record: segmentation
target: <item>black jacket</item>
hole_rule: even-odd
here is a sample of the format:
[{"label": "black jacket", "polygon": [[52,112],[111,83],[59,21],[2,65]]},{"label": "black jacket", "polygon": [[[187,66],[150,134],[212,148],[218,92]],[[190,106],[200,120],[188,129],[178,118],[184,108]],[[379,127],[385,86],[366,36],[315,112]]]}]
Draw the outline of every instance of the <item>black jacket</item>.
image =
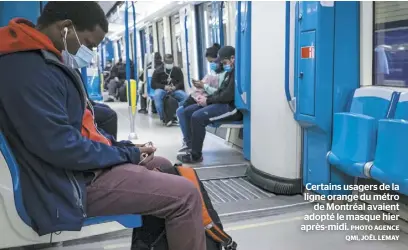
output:
[{"label": "black jacket", "polygon": [[[153,74],[152,79],[152,88],[155,89],[164,89],[167,84],[168,86],[168,71],[165,72],[164,65],[162,65],[156,69]],[[175,86],[176,90],[184,90],[184,76],[182,70],[178,67],[174,66],[170,73],[171,83]]]},{"label": "black jacket", "polygon": [[210,94],[207,98],[207,105],[216,104],[218,103],[223,104],[229,104],[233,106],[235,106],[234,102],[235,96],[235,74],[233,69],[231,72],[227,73],[223,82],[218,90],[211,95]]}]

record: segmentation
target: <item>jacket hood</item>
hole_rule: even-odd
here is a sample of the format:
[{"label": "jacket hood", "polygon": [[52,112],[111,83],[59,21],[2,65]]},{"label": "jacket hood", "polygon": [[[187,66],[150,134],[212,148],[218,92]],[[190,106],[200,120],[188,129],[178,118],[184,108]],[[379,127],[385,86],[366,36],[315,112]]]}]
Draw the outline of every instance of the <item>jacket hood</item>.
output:
[{"label": "jacket hood", "polygon": [[33,23],[25,19],[20,18],[16,18],[11,20],[7,26],[0,28],[0,54],[7,54],[16,52],[36,50],[46,50],[51,52],[55,54],[61,59],[61,54],[55,47],[51,41],[47,36],[36,29]]}]

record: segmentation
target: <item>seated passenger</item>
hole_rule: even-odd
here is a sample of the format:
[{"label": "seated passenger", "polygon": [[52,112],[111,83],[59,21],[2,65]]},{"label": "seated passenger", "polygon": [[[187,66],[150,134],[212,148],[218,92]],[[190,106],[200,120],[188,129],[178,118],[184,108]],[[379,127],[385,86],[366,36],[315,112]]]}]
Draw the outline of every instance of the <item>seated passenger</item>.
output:
[{"label": "seated passenger", "polygon": [[215,44],[206,50],[206,58],[210,65],[211,72],[205,76],[202,81],[192,81],[196,89],[195,90],[184,103],[183,105],[177,109],[177,116],[180,124],[180,128],[182,132],[183,136],[183,143],[182,147],[178,153],[183,153],[188,149],[186,141],[187,135],[185,122],[184,117],[184,111],[185,107],[198,103],[195,101],[203,96],[207,96],[214,93],[222,83],[225,77],[226,72],[223,69],[222,65],[218,59],[218,52],[221,45]]},{"label": "seated passenger", "polygon": [[85,67],[92,61],[93,55],[92,49],[102,41],[108,31],[108,22],[102,9],[96,2],[58,2],[46,3],[37,27],[27,20],[19,18],[11,20],[7,26],[0,29],[0,80],[5,84],[0,84],[0,127],[12,150],[19,165],[23,201],[33,228],[40,236],[60,231],[80,231],[86,217],[132,214],[152,215],[165,219],[169,249],[186,250],[206,250],[206,244],[202,218],[201,197],[193,183],[180,176],[165,174],[150,169],[171,166],[169,160],[153,158],[155,147],[137,147],[128,142],[118,142],[99,133],[93,123],[93,119],[80,77],[74,69]]},{"label": "seated passenger", "polygon": [[202,148],[206,133],[206,126],[213,122],[223,120],[234,121],[242,119],[242,115],[236,108],[234,104],[235,90],[234,68],[235,56],[235,49],[230,46],[225,46],[219,50],[219,57],[224,69],[227,73],[223,82],[217,91],[208,96],[201,96],[197,98],[197,103],[189,106],[185,108],[183,114],[184,114],[186,134],[185,140],[187,145],[187,152],[188,153],[176,156],[178,160],[184,163],[196,163],[202,161]]},{"label": "seated passenger", "polygon": [[[146,77],[143,71],[139,78],[139,82],[142,82],[142,85],[140,89],[140,99],[141,109],[137,112],[141,113],[146,114],[148,113],[147,108],[147,86],[145,85],[147,81],[147,75]],[[154,69],[158,68],[163,64],[162,59],[162,58],[159,52],[155,52],[154,55]],[[153,100],[152,107],[152,112],[157,114],[154,102]],[[152,65],[151,61],[147,66],[147,70],[151,69]]]},{"label": "seated passenger", "polygon": [[179,103],[179,107],[187,99],[187,95],[184,90],[184,76],[182,70],[178,67],[173,65],[174,60],[172,55],[166,54],[164,58],[164,64],[156,69],[153,74],[152,79],[152,87],[155,91],[154,96],[155,105],[161,121],[164,123],[163,104],[163,99],[166,94],[171,94]]},{"label": "seated passenger", "polygon": [[[94,101],[90,100],[88,92],[86,87],[84,85],[84,88],[86,92],[87,98],[90,102],[93,107],[94,112],[95,122],[97,125],[99,129],[101,129],[110,135],[115,139],[117,138],[117,127],[118,121],[116,112],[107,105],[100,103],[95,103]],[[80,72],[77,68],[76,72],[80,75],[82,74]]]},{"label": "seated passenger", "polygon": [[[126,95],[126,88],[125,84],[126,78],[126,63],[121,63],[121,59],[117,65],[116,64],[116,69],[111,72],[113,78],[110,80],[107,86],[109,95],[106,101],[104,102],[113,102],[118,99],[120,99],[118,95],[122,94]],[[134,65],[132,61],[133,60],[129,60],[130,64],[130,79],[135,79],[134,76]],[[120,93],[121,89],[125,93]]]}]

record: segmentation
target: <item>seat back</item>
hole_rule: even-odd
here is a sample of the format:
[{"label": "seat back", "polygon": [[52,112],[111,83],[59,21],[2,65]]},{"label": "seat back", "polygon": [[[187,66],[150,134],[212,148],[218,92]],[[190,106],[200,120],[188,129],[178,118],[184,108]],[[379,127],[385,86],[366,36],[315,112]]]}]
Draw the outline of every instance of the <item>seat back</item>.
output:
[{"label": "seat back", "polygon": [[[20,181],[19,167],[11,150],[3,134],[0,131],[0,151],[4,158],[5,162],[1,161],[1,156],[0,159],[0,168],[7,166],[10,172],[12,180],[15,207],[18,214],[25,224],[31,227],[31,220],[28,215],[26,211],[24,206]],[[142,224],[141,216],[134,214],[127,214],[123,215],[107,216],[95,217],[87,218],[84,222],[83,226],[87,226],[111,222],[117,222],[123,226],[127,228],[136,228],[141,226]],[[0,178],[0,186],[2,183],[2,178]]]},{"label": "seat back", "polygon": [[377,181],[391,185],[392,184],[398,184],[400,188],[399,192],[408,195],[408,174],[407,169],[408,155],[406,151],[408,146],[408,142],[406,138],[408,138],[408,121],[402,120],[386,119],[379,121],[377,146],[376,150],[374,163],[370,173],[371,177]]},{"label": "seat back", "polygon": [[378,120],[379,119],[387,117],[389,110],[391,101],[393,97],[394,91],[390,89],[378,87],[362,87],[355,91],[351,105],[350,112],[360,114],[366,115],[374,118]]},{"label": "seat back", "polygon": [[0,162],[0,167],[3,167],[3,164],[7,165],[8,169],[9,169],[12,180],[14,197],[15,206],[18,213],[20,217],[27,225],[31,226],[31,221],[24,207],[20,182],[20,178],[18,165],[13,155],[3,134],[0,131],[0,151],[4,158],[5,162]]},{"label": "seat back", "polygon": [[401,92],[399,99],[396,109],[394,118],[397,119],[401,119],[408,120],[408,92],[403,92],[402,94]]},{"label": "seat back", "polygon": [[154,88],[153,90],[151,83],[152,85],[152,78],[154,71],[154,69],[148,69],[147,80],[147,95],[152,98],[154,97]]}]

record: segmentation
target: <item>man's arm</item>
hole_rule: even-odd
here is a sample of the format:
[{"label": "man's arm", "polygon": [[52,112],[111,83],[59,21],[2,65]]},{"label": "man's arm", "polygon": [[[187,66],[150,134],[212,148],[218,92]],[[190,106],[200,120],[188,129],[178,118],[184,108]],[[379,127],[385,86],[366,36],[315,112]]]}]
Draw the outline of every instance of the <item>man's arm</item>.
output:
[{"label": "man's arm", "polygon": [[160,77],[160,72],[159,74],[158,70],[154,70],[152,78],[151,85],[152,89],[164,89],[165,85],[163,84],[162,83]]},{"label": "man's arm", "polygon": [[174,78],[172,80],[174,85],[177,91],[178,90],[184,90],[184,76],[182,71],[181,68],[177,67],[176,67],[172,70],[177,70],[174,73]]},{"label": "man's arm", "polygon": [[[27,149],[38,157],[51,164],[56,167],[61,168],[80,171],[94,169],[100,169],[124,163],[138,163],[140,160],[140,152],[137,148],[108,146],[102,143],[96,142],[82,136],[79,130],[69,124],[68,114],[65,106],[66,102],[67,94],[64,84],[65,78],[62,77],[59,69],[55,68],[52,70],[44,69],[44,66],[34,66],[26,69],[24,74],[15,74],[18,72],[9,72],[7,79],[13,79],[16,84],[13,84],[7,88],[7,93],[2,95],[2,103],[11,121]],[[80,103],[78,103],[78,109],[80,109]]]},{"label": "man's arm", "polygon": [[229,82],[223,84],[228,84],[226,88],[222,88],[218,89],[215,93],[207,97],[207,105],[219,103],[223,103],[227,104],[232,102],[233,100],[234,102],[235,92],[235,84],[234,80],[233,71],[231,75],[230,73],[230,77],[228,80]]}]

